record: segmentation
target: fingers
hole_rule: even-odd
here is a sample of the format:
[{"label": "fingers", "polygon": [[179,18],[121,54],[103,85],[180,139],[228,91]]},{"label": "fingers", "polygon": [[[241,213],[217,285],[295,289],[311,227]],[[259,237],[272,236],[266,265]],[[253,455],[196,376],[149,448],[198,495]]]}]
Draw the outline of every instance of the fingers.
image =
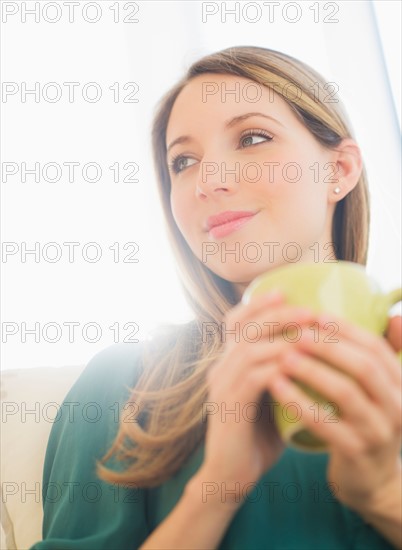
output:
[{"label": "fingers", "polygon": [[274,364],[275,357],[284,351],[289,344],[285,342],[279,341],[273,343],[263,340],[257,343],[240,346],[236,350],[234,348],[224,355],[208,372],[208,380],[211,387],[219,385],[220,389],[226,388],[232,391],[243,385],[246,378],[253,375],[254,370]]},{"label": "fingers", "polygon": [[317,409],[315,402],[293,383],[284,376],[278,376],[270,386],[270,390],[274,398],[278,400],[282,404],[291,402],[297,404],[301,411],[301,417],[304,425],[329,445],[336,448],[346,456],[353,458],[361,449],[362,445],[361,440],[353,427],[337,418],[328,410]]},{"label": "fingers", "polygon": [[263,338],[268,338],[270,342],[274,342],[274,335],[285,331],[285,339],[287,335],[287,330],[292,331],[292,328],[299,328],[299,324],[305,324],[313,321],[314,315],[311,311],[305,308],[291,306],[283,303],[283,298],[278,293],[273,293],[263,296],[254,296],[248,305],[238,304],[228,312],[222,325],[221,333],[223,342],[232,345],[240,343],[242,341],[246,343],[254,343]]},{"label": "fingers", "polygon": [[[340,342],[349,341],[367,351],[377,358],[379,364],[381,364],[392,381],[396,386],[400,387],[402,380],[402,369],[395,352],[391,347],[385,338],[372,333],[344,319],[332,315],[322,315],[318,316],[317,321],[322,330],[326,330],[326,325],[336,325],[337,329],[336,337]],[[303,336],[302,340],[308,341],[308,337]],[[310,349],[314,354],[314,347]],[[321,347],[320,352],[324,350]]]},{"label": "fingers", "polygon": [[[401,388],[390,375],[387,369],[383,368],[379,359],[373,353],[368,353],[366,349],[358,346],[345,338],[336,343],[328,343],[322,338],[315,343],[309,334],[304,334],[299,343],[299,350],[309,354],[327,365],[326,370],[332,370],[328,365],[335,367],[332,374],[339,377],[339,370],[353,378],[367,394],[392,418],[402,415],[400,394]],[[291,368],[288,360],[287,365]]]},{"label": "fingers", "polygon": [[[270,391],[275,399],[282,403],[296,403],[299,410],[299,417],[305,426],[327,443],[351,458],[360,453],[366,453],[384,446],[395,445],[395,442],[400,441],[400,434],[397,438],[388,421],[379,409],[374,408],[357,387],[353,388],[353,382],[349,380],[344,384],[334,378],[327,371],[326,376],[328,403],[319,405],[317,401],[311,398],[290,379],[283,375],[279,375],[276,379],[270,381]],[[310,379],[305,378],[307,383],[322,393],[322,389]]]},{"label": "fingers", "polygon": [[386,332],[386,337],[392,348],[397,352],[402,349],[402,316],[395,316],[390,318],[388,326]]},{"label": "fingers", "polygon": [[[399,432],[401,425],[401,409],[400,398],[395,401],[384,406],[378,406],[362,389],[359,384],[350,377],[328,366],[316,359],[303,354],[297,354],[293,352],[284,357],[282,364],[282,372],[316,390],[328,400],[332,402],[336,412],[344,422],[348,423],[368,446],[389,443]],[[386,391],[388,386],[384,385]]]},{"label": "fingers", "polygon": [[[245,377],[249,375],[249,371],[274,364],[275,359],[299,339],[298,334],[293,338],[296,326],[296,331],[300,331],[301,325],[305,326],[311,323],[315,317],[313,313],[305,308],[294,307],[283,303],[283,296],[276,291],[262,296],[254,296],[248,304],[238,304],[228,312],[222,325],[221,336],[223,341],[226,345],[220,359],[209,368],[208,375],[209,387],[214,387],[219,391],[233,392],[244,383]],[[283,338],[277,338],[278,333],[282,333]]]}]

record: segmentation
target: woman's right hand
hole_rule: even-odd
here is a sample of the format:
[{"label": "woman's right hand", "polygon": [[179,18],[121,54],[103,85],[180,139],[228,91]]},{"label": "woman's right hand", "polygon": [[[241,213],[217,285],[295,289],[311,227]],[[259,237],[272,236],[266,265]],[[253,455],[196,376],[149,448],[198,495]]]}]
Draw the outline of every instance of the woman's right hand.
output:
[{"label": "woman's right hand", "polygon": [[[207,379],[209,393],[202,412],[203,416],[209,410],[204,450],[204,459],[200,467],[187,483],[180,499],[168,516],[153,532],[140,549],[171,548],[218,548],[226,531],[238,509],[259,479],[279,458],[285,447],[270,417],[267,406],[261,406],[263,414],[254,421],[252,415],[258,405],[267,393],[271,377],[275,375],[281,352],[289,350],[291,343],[276,335],[282,333],[283,324],[294,322],[307,329],[313,319],[312,314],[300,315],[297,308],[286,305],[280,298],[256,296],[247,305],[240,303],[233,307],[224,318],[225,326],[221,333],[228,335],[218,359],[210,368]],[[253,323],[262,330],[255,342],[246,341],[247,335],[251,340],[251,324],[249,333],[245,332],[247,323]],[[276,332],[272,341],[269,322],[275,323]],[[236,330],[240,338],[236,338],[230,331]],[[231,413],[237,410],[239,415]]]},{"label": "woman's right hand", "polygon": [[[208,372],[207,379],[209,390],[208,400],[203,406],[203,420],[207,421],[204,460],[197,474],[199,480],[220,491],[224,490],[227,495],[220,495],[213,491],[214,498],[229,500],[238,505],[242,503],[243,492],[253,484],[271,467],[277,462],[285,447],[273,421],[273,406],[268,404],[268,381],[275,376],[280,355],[296,344],[285,340],[282,336],[283,326],[291,322],[298,323],[302,329],[307,330],[313,319],[313,314],[304,309],[286,305],[279,293],[253,297],[247,305],[240,303],[233,307],[225,316],[222,334],[227,334],[222,354]],[[248,340],[245,328],[248,322],[255,325],[260,331],[258,340],[250,341],[254,333],[250,324]]]}]

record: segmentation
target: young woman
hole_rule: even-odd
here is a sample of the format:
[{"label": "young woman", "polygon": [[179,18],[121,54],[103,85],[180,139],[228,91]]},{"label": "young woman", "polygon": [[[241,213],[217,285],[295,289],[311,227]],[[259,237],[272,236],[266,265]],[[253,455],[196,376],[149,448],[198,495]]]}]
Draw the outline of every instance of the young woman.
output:
[{"label": "young woman", "polygon": [[[244,305],[240,300],[246,287],[259,274],[289,261],[291,242],[303,262],[322,261],[330,253],[337,259],[366,264],[369,212],[366,177],[360,153],[339,102],[320,75],[300,61],[279,52],[257,47],[233,47],[205,57],[192,65],[183,79],[162,99],[152,127],[156,171],[170,238],[183,276],[184,288],[196,318],[185,325],[166,327],[141,345],[114,345],[94,357],[65,398],[64,404],[75,403],[74,418],[66,415],[53,426],[45,459],[43,540],[34,549],[265,549],[385,549],[401,547],[401,368],[395,353],[400,347],[401,318],[392,318],[384,339],[345,321],[340,321],[337,345],[328,346],[309,337],[308,327],[318,319],[310,310],[290,307],[279,293],[273,293]],[[272,421],[272,403],[299,403],[307,426],[328,444],[328,452],[313,454],[285,446]],[[340,417],[336,424],[315,417],[313,403],[294,382],[306,383],[339,405]],[[298,342],[290,343],[281,336],[282,326],[295,321],[306,329]],[[262,338],[253,342],[242,337],[242,328],[251,321],[262,328]],[[262,252],[257,261],[244,252],[251,243]],[[101,414],[95,419],[88,416],[88,403],[96,403]],[[249,404],[260,405],[261,414],[250,421]],[[273,342],[268,327],[276,326]]]}]

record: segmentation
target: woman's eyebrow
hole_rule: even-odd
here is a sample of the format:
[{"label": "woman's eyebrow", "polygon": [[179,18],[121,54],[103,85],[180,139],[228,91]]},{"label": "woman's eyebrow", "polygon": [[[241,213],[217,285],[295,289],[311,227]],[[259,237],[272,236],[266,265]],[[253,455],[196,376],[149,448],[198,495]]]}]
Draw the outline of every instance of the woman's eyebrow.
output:
[{"label": "woman's eyebrow", "polygon": [[[266,118],[275,122],[283,127],[283,124],[273,117],[269,115],[263,113],[257,112],[246,113],[238,116],[233,117],[227,120],[224,124],[225,129],[231,128],[242,121],[252,117],[258,116]],[[173,146],[177,144],[186,143],[192,140],[191,136],[185,135],[179,137],[172,141],[167,150],[167,154]]]},{"label": "woman's eyebrow", "polygon": [[186,135],[182,136],[181,136],[172,141],[168,148],[167,149],[167,154],[174,145],[184,143],[191,141],[192,141],[192,138],[190,136]]},{"label": "woman's eyebrow", "polygon": [[252,112],[234,117],[230,119],[225,122],[225,128],[230,128],[237,124],[246,119],[254,116],[258,116],[266,118],[271,120],[275,122],[283,127],[283,123],[282,125],[278,120],[271,116],[263,113],[257,112]]}]

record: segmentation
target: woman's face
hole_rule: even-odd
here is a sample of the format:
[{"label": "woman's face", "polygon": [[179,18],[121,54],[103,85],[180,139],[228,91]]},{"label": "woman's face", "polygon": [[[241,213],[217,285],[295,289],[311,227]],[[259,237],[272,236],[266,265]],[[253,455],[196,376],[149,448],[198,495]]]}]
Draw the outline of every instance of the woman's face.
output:
[{"label": "woman's face", "polygon": [[[194,254],[211,270],[221,277],[234,283],[240,295],[249,282],[258,275],[278,265],[301,261],[321,261],[331,258],[331,225],[335,203],[333,190],[338,184],[336,153],[321,146],[298,119],[285,101],[274,92],[250,80],[236,76],[210,73],[197,76],[186,85],[174,103],[168,123],[166,140],[171,186],[171,209],[177,225]],[[208,217],[228,212],[244,216],[228,224],[226,216],[208,222]]]}]

